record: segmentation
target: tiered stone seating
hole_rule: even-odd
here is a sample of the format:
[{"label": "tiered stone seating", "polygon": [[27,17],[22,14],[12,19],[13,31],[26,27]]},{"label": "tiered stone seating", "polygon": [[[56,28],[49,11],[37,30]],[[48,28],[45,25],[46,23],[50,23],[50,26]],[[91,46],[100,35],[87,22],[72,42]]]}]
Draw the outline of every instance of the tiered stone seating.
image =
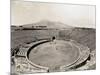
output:
[{"label": "tiered stone seating", "polygon": [[18,52],[17,55],[20,56],[26,56],[27,50],[25,48],[21,48]]}]

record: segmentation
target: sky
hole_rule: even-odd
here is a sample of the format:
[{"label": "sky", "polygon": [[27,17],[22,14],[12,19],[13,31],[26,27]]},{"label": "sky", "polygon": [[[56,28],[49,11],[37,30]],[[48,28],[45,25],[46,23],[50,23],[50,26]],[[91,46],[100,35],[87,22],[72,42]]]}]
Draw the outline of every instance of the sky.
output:
[{"label": "sky", "polygon": [[29,24],[34,23],[44,20],[59,22],[61,22],[67,25],[78,27],[84,27],[95,28],[95,6],[89,5],[79,5],[65,4],[49,3],[45,3],[41,2],[43,3],[33,2],[25,1],[21,1],[13,0],[15,1],[11,1],[11,25],[15,25],[20,26],[18,25]]}]

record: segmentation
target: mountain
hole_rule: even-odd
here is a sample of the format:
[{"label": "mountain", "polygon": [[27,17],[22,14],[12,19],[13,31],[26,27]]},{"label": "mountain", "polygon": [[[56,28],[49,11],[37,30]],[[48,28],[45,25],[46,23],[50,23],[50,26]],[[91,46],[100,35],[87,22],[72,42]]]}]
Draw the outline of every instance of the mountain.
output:
[{"label": "mountain", "polygon": [[28,24],[23,25],[23,27],[28,27],[29,28],[33,26],[46,26],[48,28],[55,28],[60,29],[65,28],[63,29],[68,28],[72,28],[72,27],[67,25],[60,22],[56,22],[44,20],[41,21],[36,23]]}]

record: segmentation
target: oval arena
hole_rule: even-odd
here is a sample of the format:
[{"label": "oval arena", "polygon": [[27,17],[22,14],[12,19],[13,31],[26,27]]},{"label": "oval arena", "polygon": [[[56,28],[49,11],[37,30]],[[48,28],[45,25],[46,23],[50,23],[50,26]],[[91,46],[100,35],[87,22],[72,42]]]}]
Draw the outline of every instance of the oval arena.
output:
[{"label": "oval arena", "polygon": [[[28,60],[31,65],[32,63],[32,65],[42,69],[44,69],[51,72],[52,71],[60,71],[64,70],[64,67],[68,67],[69,68],[75,66],[77,66],[72,64],[78,63],[77,64],[81,63],[82,62],[77,61],[80,60],[82,55],[81,56],[82,51],[83,50],[79,48],[81,47],[77,45],[79,44],[75,44],[75,41],[71,40],[73,41],[69,40],[71,41],[57,40],[50,40],[52,41],[48,40],[50,41],[46,40],[42,40],[37,42],[28,50],[27,55],[27,60]],[[89,55],[89,50],[88,50],[84,53],[87,53],[87,55],[83,53],[83,55],[85,55],[84,59],[87,59]],[[86,49],[88,49],[87,47]],[[82,63],[83,61],[84,61],[83,59]]]}]

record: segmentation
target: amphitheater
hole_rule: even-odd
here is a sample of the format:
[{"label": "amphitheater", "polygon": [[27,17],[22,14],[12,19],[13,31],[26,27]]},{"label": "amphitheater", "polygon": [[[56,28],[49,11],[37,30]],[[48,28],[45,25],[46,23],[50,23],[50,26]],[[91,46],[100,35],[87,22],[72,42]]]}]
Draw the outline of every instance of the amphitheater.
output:
[{"label": "amphitheater", "polygon": [[[80,70],[93,69],[91,68],[95,69],[95,29],[85,28],[69,28],[71,29],[58,30],[60,29],[44,30],[23,30],[13,31],[11,37],[11,53],[14,58],[15,59],[13,59],[15,63],[14,64],[15,71],[13,72],[22,73],[29,73],[46,72],[56,72],[65,71],[76,70]],[[52,40],[53,35],[56,39]]]}]

